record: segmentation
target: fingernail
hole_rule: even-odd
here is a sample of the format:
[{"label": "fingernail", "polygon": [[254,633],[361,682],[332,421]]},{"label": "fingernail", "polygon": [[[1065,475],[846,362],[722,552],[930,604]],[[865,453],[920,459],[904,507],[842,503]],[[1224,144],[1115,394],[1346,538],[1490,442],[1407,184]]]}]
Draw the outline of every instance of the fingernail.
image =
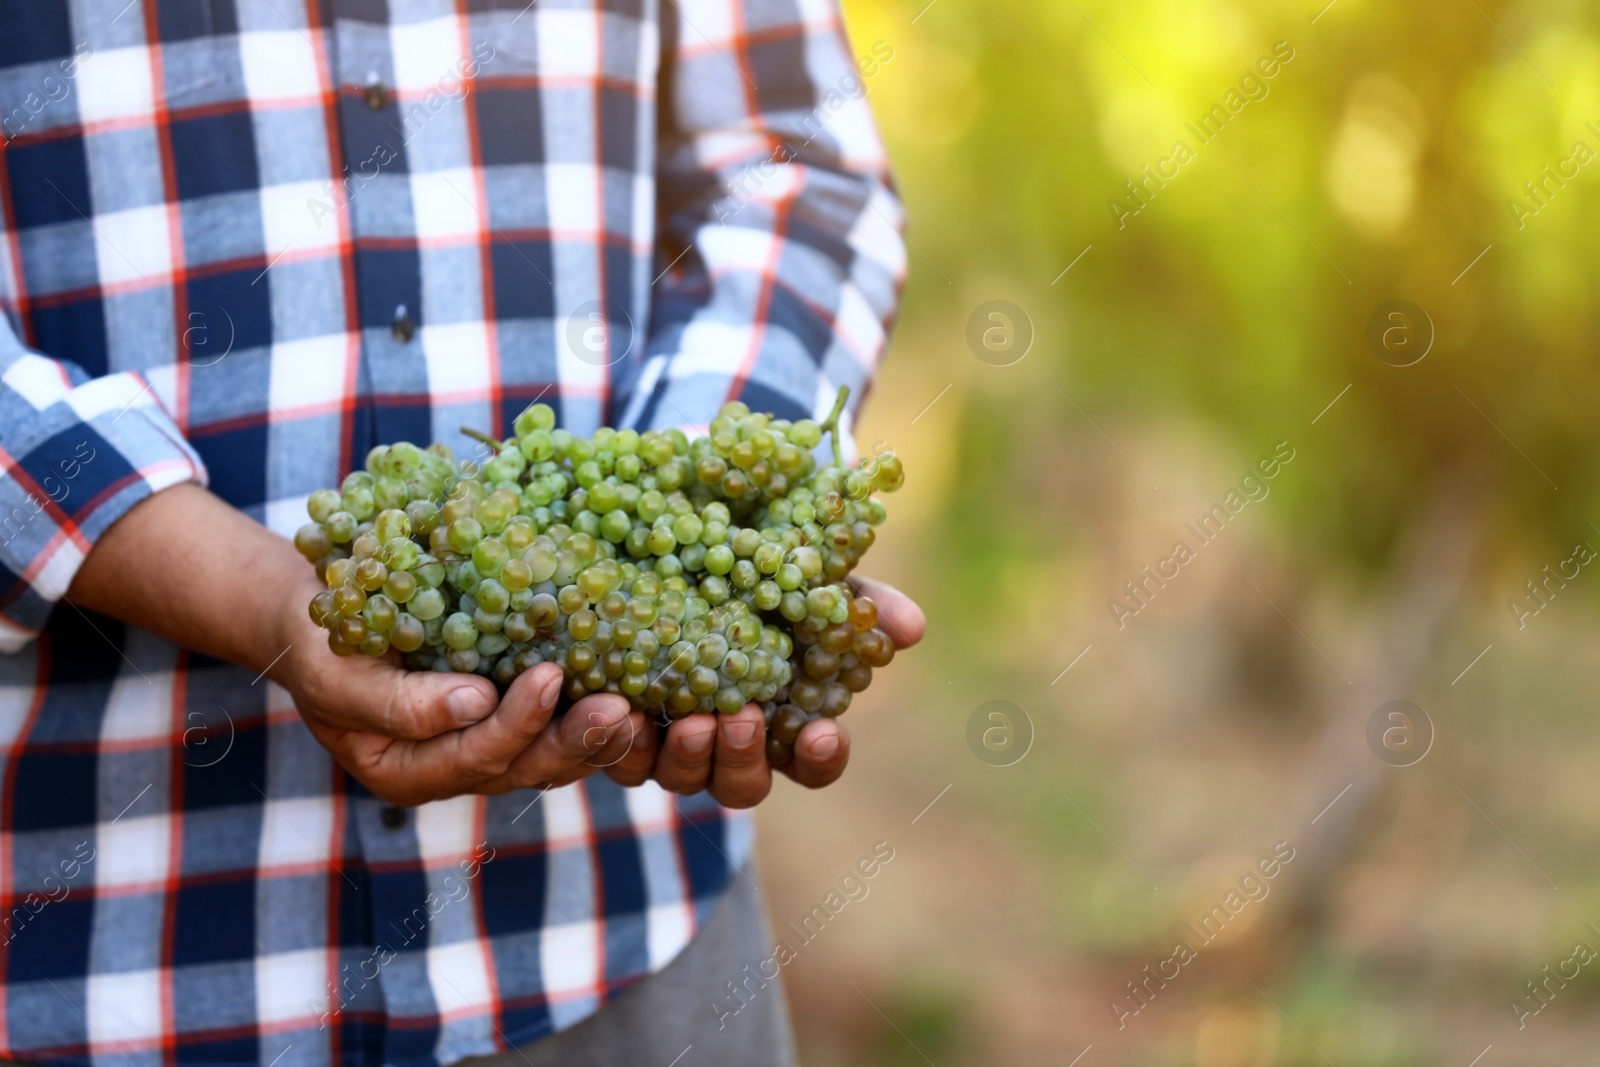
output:
[{"label": "fingernail", "polygon": [[686,753],[696,756],[702,755],[709,751],[715,740],[715,731],[707,731],[701,733],[691,734],[684,737],[682,741],[682,747]]},{"label": "fingernail", "polygon": [[757,726],[755,722],[750,721],[726,722],[722,728],[730,744],[736,747],[746,747],[753,741]]},{"label": "fingernail", "polygon": [[839,747],[839,737],[835,734],[828,734],[815,741],[808,747],[809,753],[814,759],[824,760],[832,757],[837,751]]},{"label": "fingernail", "polygon": [[537,697],[538,703],[541,709],[553,709],[558,698],[564,676],[558,673],[553,675],[544,685]]},{"label": "fingernail", "polygon": [[474,687],[461,687],[452,691],[447,698],[447,705],[453,717],[460,723],[465,725],[481,721],[492,709],[493,704],[490,698],[482,691]]}]

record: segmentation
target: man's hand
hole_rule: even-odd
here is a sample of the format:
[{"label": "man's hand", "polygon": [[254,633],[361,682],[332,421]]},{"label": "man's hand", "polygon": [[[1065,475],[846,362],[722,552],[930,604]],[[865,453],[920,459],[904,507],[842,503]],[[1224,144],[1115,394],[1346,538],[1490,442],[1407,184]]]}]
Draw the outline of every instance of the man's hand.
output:
[{"label": "man's hand", "polygon": [[467,793],[497,794],[520,788],[550,788],[574,782],[623,758],[645,721],[622,697],[601,693],[581,699],[552,723],[564,676],[556,664],[541,664],[517,677],[502,699],[488,679],[470,674],[404,671],[387,660],[357,655],[340,658],[328,650],[325,632],[312,623],[305,606],[321,586],[313,580],[287,598],[283,642],[290,649],[270,675],[289,691],[313,736],[362,784],[382,800],[408,806]]},{"label": "man's hand", "polygon": [[[665,790],[688,795],[708,789],[718,802],[730,808],[751,807],[763,800],[771,790],[772,774],[765,755],[765,722],[760,708],[752,703],[733,716],[692,715],[671,724],[664,736],[652,723],[641,733],[625,756],[606,770],[613,779],[624,785],[636,785],[653,776]],[[801,785],[816,789],[830,784],[842,776],[849,759],[850,741],[848,731],[835,719],[823,718],[806,725],[795,742],[793,758],[780,770]],[[913,601],[889,585],[853,576],[852,581],[879,606],[879,626],[889,634],[899,650],[920,642],[925,630],[925,616]]]},{"label": "man's hand", "polygon": [[389,662],[363,656],[337,657],[328,649],[327,635],[310,620],[307,605],[322,587],[293,546],[196,485],[184,484],[165,490],[135,506],[100,538],[75,577],[67,596],[76,605],[130,622],[177,644],[264,673],[289,690],[312,733],[357,780],[382,799],[409,805],[470,792],[488,793],[565,784],[621,760],[644,723],[619,697],[600,695],[576,703],[559,721],[550,721],[562,674],[556,665],[543,665],[520,676],[501,701],[489,680],[473,675],[404,671]]}]

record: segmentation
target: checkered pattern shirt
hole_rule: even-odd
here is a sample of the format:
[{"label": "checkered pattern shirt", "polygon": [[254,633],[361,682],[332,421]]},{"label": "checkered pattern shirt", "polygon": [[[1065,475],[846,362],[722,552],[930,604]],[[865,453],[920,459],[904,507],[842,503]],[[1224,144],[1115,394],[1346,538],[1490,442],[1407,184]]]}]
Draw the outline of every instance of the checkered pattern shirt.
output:
[{"label": "checkered pattern shirt", "polygon": [[882,348],[904,270],[899,214],[863,89],[893,49],[850,50],[833,0],[21,0],[0,6],[0,905],[0,1058],[63,1064],[440,1064],[525,1043],[578,1020],[682,950],[750,850],[750,826],[708,800],[616,787],[601,775],[559,790],[388,809],[342,773],[271,683],[61,601],[77,567],[108,525],[150,493],[193,479],[280,534],[299,524],[308,492],[334,483],[378,442],[444,440],[465,448],[461,425],[503,434],[520,408],[542,397],[572,430],[702,423],[730,396],[790,417],[819,413],[840,383],[863,389]]}]

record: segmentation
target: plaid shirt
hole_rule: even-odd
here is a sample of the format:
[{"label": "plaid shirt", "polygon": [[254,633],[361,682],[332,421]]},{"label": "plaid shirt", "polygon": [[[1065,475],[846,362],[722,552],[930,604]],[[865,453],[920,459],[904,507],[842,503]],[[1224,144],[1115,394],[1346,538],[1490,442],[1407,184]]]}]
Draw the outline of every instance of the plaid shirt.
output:
[{"label": "plaid shirt", "polygon": [[244,671],[59,601],[96,538],[127,509],[162,487],[194,479],[281,534],[299,524],[308,492],[333,483],[379,441],[463,441],[463,424],[502,434],[521,407],[543,397],[573,431],[703,422],[729,396],[791,417],[821,412],[838,384],[865,385],[884,342],[904,268],[899,218],[862,84],[893,49],[852,56],[832,0],[16,0],[0,13],[0,651],[0,1057],[61,1064],[440,1064],[525,1043],[578,1020],[682,949],[750,850],[750,826],[703,797],[677,801],[653,786],[624,791],[600,775],[564,789],[388,809],[344,775],[304,728],[286,693]]}]

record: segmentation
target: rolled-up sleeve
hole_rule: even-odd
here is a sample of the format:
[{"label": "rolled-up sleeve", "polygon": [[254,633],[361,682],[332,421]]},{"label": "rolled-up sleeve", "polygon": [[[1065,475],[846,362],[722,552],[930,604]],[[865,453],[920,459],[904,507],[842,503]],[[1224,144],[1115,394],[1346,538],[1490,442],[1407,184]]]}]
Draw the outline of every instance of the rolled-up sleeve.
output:
[{"label": "rolled-up sleeve", "polygon": [[657,271],[652,287],[651,323],[642,356],[614,380],[613,411],[621,424],[643,428],[703,423],[729,398],[791,419],[826,413],[839,386],[850,385],[854,403],[864,394],[882,354],[905,275],[903,215],[867,99],[867,88],[894,54],[882,41],[852,56],[834,0],[676,0],[662,6],[660,132],[657,171]]},{"label": "rolled-up sleeve", "polygon": [[162,489],[184,481],[205,481],[204,465],[138,374],[127,371],[94,378],[72,363],[29,350],[6,319],[0,317],[0,652],[15,652],[36,637],[97,539],[134,505]]}]

